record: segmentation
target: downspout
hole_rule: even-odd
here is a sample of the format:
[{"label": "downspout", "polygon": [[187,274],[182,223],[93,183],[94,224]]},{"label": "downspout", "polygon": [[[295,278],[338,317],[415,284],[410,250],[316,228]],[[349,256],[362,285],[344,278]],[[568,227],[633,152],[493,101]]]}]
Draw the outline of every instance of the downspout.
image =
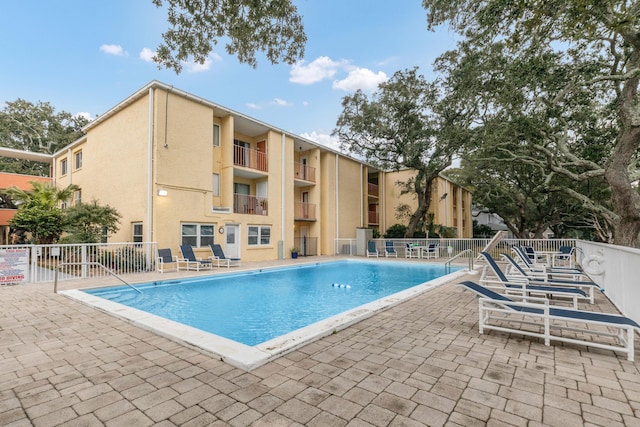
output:
[{"label": "downspout", "polygon": [[336,154],[335,175],[335,193],[336,197],[335,201],[336,209],[335,208],[336,216],[336,239],[338,239],[340,235],[340,231],[339,222],[340,219],[339,214],[339,156],[340,155]]},{"label": "downspout", "polygon": [[286,178],[286,136],[284,132],[282,132],[281,143],[281,160],[282,168],[281,191],[281,237],[282,247],[278,254],[281,260],[285,258],[285,252],[284,245],[286,238],[286,233],[285,228],[286,222],[285,218],[286,206],[285,200]]},{"label": "downspout", "polygon": [[363,178],[363,165],[364,164],[360,163],[360,207],[361,205],[360,212],[360,227],[364,227],[364,219],[363,210],[365,209],[364,204],[364,193],[363,189],[364,185]]},{"label": "downspout", "polygon": [[[154,180],[153,157],[153,128],[154,122],[153,118],[154,110],[154,90],[151,86],[149,89],[149,100],[148,123],[148,165],[147,163],[148,177],[147,212],[147,232],[146,234],[150,243],[154,240],[152,223],[153,219],[153,184]],[[150,255],[146,259],[151,260]]]}]

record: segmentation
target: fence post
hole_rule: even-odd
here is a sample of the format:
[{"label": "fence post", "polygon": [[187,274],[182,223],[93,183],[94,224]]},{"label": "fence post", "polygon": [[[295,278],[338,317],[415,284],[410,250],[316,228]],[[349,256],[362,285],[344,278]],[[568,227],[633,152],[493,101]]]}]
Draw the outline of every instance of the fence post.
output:
[{"label": "fence post", "polygon": [[82,243],[81,248],[81,260],[82,264],[81,268],[82,272],[81,276],[82,278],[86,278],[88,277],[87,262],[87,245]]}]

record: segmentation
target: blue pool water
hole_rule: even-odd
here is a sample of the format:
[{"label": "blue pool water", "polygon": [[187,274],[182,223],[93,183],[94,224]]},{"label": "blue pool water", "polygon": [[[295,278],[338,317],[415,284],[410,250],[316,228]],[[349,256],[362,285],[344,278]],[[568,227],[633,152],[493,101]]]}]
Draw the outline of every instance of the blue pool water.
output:
[{"label": "blue pool water", "polygon": [[253,346],[343,312],[442,276],[458,269],[454,268],[445,273],[445,266],[434,264],[392,262],[373,262],[347,260],[334,262],[283,268],[150,283],[135,285],[142,293],[125,286],[90,290],[86,292],[224,337],[247,345]]}]

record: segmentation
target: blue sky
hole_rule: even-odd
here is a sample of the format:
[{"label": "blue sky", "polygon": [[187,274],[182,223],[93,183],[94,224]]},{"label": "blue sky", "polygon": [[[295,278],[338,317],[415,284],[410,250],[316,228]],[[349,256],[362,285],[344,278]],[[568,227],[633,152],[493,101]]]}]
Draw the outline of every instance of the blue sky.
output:
[{"label": "blue sky", "polygon": [[226,54],[223,43],[217,44],[207,66],[186,64],[181,74],[159,68],[148,59],[161,41],[161,35],[167,28],[165,11],[154,6],[150,0],[112,0],[101,2],[73,0],[48,1],[36,0],[0,0],[2,15],[0,19],[0,52],[3,65],[0,69],[0,100],[1,104],[21,98],[33,102],[50,102],[57,110],[88,114],[92,117],[103,113],[152,80],[158,80],[268,123],[327,145],[336,146],[329,136],[341,111],[341,99],[359,88],[369,92],[397,71],[417,66],[428,79],[432,78],[432,63],[438,55],[455,47],[455,36],[447,31],[427,32],[426,13],[419,0],[294,0],[302,16],[308,38],[304,60],[293,66],[285,64],[272,65],[259,54],[256,70]]}]

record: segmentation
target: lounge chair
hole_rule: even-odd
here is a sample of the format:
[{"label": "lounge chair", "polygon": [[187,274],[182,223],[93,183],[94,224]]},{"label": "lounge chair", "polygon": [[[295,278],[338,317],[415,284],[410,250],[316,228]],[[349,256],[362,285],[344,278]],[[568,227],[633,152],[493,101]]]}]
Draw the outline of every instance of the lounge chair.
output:
[{"label": "lounge chair", "polygon": [[[165,249],[157,249],[158,255],[156,262],[156,270],[161,273],[163,273],[166,271],[179,271],[179,264],[177,256],[173,256],[170,247]],[[173,267],[169,266],[173,263]]]},{"label": "lounge chair", "polygon": [[430,243],[426,248],[422,248],[422,258],[437,258],[439,257],[439,253],[438,244],[436,243]]},{"label": "lounge chair", "polygon": [[522,248],[516,247],[511,248],[515,254],[520,262],[519,264],[525,269],[534,272],[545,272],[553,274],[573,274],[580,275],[585,273],[579,268],[559,267],[550,267],[546,265],[533,263],[527,255]]},{"label": "lounge chair", "polygon": [[394,246],[394,242],[392,241],[385,241],[385,257],[396,257],[397,259],[398,254]]},{"label": "lounge chair", "polygon": [[[594,295],[589,296],[585,291],[576,287],[563,287],[551,285],[544,283],[533,283],[523,276],[520,280],[516,280],[507,278],[490,254],[482,251],[480,255],[485,259],[487,265],[483,273],[480,281],[482,285],[491,285],[488,287],[498,287],[505,290],[506,294],[515,294],[525,296],[533,295],[550,296],[570,299],[574,308],[578,307],[578,299],[588,300],[593,303],[592,299]],[[491,270],[496,278],[488,278],[486,274],[487,268]]]},{"label": "lounge chair", "polygon": [[507,254],[502,254],[503,259],[509,264],[509,267],[506,276],[510,279],[517,279],[523,277],[532,282],[540,282],[552,284],[566,285],[570,285],[582,288],[587,288],[600,287],[585,274],[567,273],[550,273],[546,271],[533,271],[525,269]]},{"label": "lounge chair", "polygon": [[[631,319],[621,315],[551,307],[546,300],[525,298],[520,302],[471,281],[466,281],[458,284],[466,289],[471,290],[479,296],[479,331],[482,335],[485,329],[512,333],[544,339],[545,345],[549,346],[551,341],[556,341],[593,347],[625,353],[629,361],[634,361],[634,331],[640,331],[640,325]],[[509,326],[514,323],[527,326],[522,329]],[[539,328],[537,332],[531,329],[536,324]],[[615,329],[617,333],[611,333],[610,328]],[[600,342],[594,341],[601,338],[605,338]],[[538,300],[540,303],[533,303],[532,300]],[[616,343],[611,345],[612,337]],[[569,333],[563,335],[563,330]],[[590,336],[593,340],[586,338]]]},{"label": "lounge chair", "polygon": [[226,267],[241,266],[241,258],[227,258],[224,253],[222,247],[218,244],[211,244],[210,248],[212,252],[212,262],[217,264],[218,268],[222,266]]},{"label": "lounge chair", "polygon": [[195,254],[191,245],[180,245],[180,250],[182,254],[182,257],[179,261],[185,265],[187,270],[196,269],[194,270],[199,271],[202,269],[212,269],[212,261],[209,259],[196,258]]},{"label": "lounge chair", "polygon": [[378,257],[379,255],[379,253],[377,249],[376,244],[374,241],[368,241],[367,248],[367,254],[366,252],[367,257]]},{"label": "lounge chair", "polygon": [[405,253],[405,257],[408,258],[420,258],[420,250],[421,250],[418,246],[414,246],[408,243],[406,245]]}]

